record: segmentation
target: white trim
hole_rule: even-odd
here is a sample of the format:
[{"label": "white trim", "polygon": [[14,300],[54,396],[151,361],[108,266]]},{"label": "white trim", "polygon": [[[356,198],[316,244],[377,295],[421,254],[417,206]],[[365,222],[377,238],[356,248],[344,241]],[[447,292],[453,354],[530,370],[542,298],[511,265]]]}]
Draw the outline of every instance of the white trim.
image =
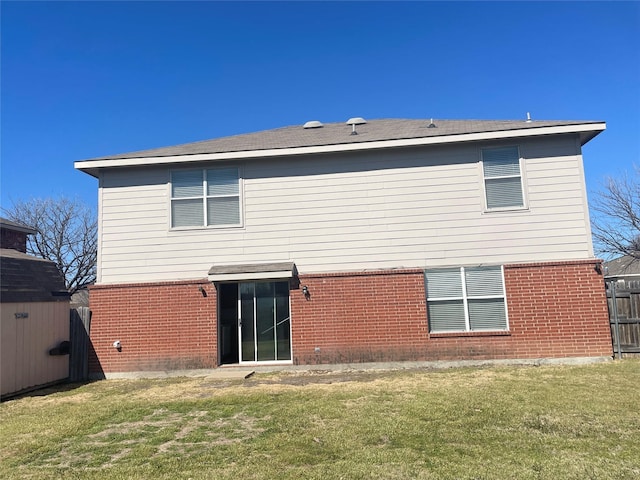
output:
[{"label": "white trim", "polygon": [[588,244],[588,252],[589,256],[594,256],[593,240],[589,207],[588,197],[584,167],[584,161],[583,159],[581,145],[577,138],[575,143],[576,147],[576,158],[579,171],[581,186],[582,184],[581,194],[582,198],[583,208],[585,222],[586,236]]},{"label": "white trim", "polygon": [[504,273],[504,265],[501,265],[502,284],[503,288],[503,293],[505,312],[505,327],[506,331],[510,331],[509,313],[508,306],[506,287],[506,285]]},{"label": "white trim", "polygon": [[603,131],[606,127],[605,123],[571,125],[486,132],[406,139],[389,140],[344,144],[283,148],[202,154],[185,154],[181,155],[94,160],[87,160],[74,162],[74,168],[92,174],[92,170],[101,168],[151,165],[172,164],[270,157],[325,153],[331,153],[389,148],[417,146],[490,140],[558,134]]},{"label": "white trim", "polygon": [[98,177],[98,187],[97,210],[98,217],[97,220],[97,244],[96,267],[96,284],[100,284],[102,280],[102,254],[103,250],[102,245],[103,245],[104,219],[104,175],[101,171]]},{"label": "white trim", "polygon": [[465,319],[465,331],[471,331],[469,310],[468,305],[468,300],[467,285],[465,271],[465,267],[460,267],[459,271],[460,275],[461,283],[462,297]]},{"label": "white trim", "polygon": [[294,273],[290,270],[285,270],[281,271],[273,271],[263,272],[245,273],[213,274],[208,275],[209,282],[230,282],[235,281],[268,280],[274,280],[292,278]]}]

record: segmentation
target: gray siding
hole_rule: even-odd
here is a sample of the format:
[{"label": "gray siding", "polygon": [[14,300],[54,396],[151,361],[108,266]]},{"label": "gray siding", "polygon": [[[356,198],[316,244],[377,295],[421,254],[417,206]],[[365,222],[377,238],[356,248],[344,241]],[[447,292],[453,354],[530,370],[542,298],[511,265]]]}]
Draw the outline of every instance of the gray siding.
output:
[{"label": "gray siding", "polygon": [[203,278],[213,264],[295,261],[300,273],[403,267],[428,267],[592,258],[592,250],[580,149],[574,136],[552,137],[494,144],[517,144],[524,159],[523,173],[528,209],[485,213],[479,147],[493,144],[472,144],[337,155],[323,155],[242,162],[244,223],[243,227],[173,230],[169,229],[169,170],[165,167],[137,169],[113,169],[101,175],[99,283],[111,283]]}]

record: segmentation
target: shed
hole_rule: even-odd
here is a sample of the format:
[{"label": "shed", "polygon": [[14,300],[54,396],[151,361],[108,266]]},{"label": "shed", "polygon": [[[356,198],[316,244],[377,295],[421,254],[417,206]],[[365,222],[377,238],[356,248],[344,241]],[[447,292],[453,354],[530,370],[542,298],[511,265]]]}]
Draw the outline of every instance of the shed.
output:
[{"label": "shed", "polygon": [[68,377],[69,367],[69,295],[65,285],[63,276],[53,262],[35,257],[14,249],[0,248],[0,346],[1,350],[0,395],[4,398],[30,389],[64,380]]}]

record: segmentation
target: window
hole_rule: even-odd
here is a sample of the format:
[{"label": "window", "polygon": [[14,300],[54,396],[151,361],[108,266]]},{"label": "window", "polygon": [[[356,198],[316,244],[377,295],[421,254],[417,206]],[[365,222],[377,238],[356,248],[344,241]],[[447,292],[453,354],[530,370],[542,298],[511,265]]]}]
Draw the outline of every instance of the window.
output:
[{"label": "window", "polygon": [[502,266],[488,266],[486,267],[468,267],[441,269],[431,269],[425,271],[425,278],[427,294],[427,303],[430,332],[451,332],[507,330],[507,316]]},{"label": "window", "polygon": [[520,159],[518,147],[514,146],[500,148],[482,149],[482,157],[486,205],[486,209],[519,208],[524,207],[524,201],[521,172],[520,167]]},{"label": "window", "polygon": [[217,168],[211,169],[176,170],[171,172],[171,228],[202,226],[216,226],[241,225],[240,204],[239,173],[237,168]]}]

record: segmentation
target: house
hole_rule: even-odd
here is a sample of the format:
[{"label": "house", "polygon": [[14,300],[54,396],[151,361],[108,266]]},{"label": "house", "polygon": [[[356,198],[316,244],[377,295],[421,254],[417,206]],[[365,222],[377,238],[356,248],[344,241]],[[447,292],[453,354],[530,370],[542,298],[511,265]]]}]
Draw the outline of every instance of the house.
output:
[{"label": "house", "polygon": [[98,281],[90,289],[93,353],[89,363],[94,376],[107,376],[122,372],[214,367],[227,364],[313,364],[380,361],[610,357],[612,353],[601,264],[593,255],[581,148],[606,128],[602,121],[486,121],[385,119],[369,121],[354,117],[346,123],[308,122],[302,125],[75,162],[76,168],[98,179],[99,213]]},{"label": "house", "polygon": [[605,279],[608,280],[616,280],[619,285],[623,288],[632,282],[637,282],[637,285],[640,285],[640,260],[630,255],[623,255],[604,263]]},{"label": "house", "polygon": [[26,237],[36,232],[28,227],[0,217],[0,236],[1,240],[0,257],[0,394],[3,398],[41,386],[65,380],[69,371],[69,296],[62,276],[55,263],[26,254]]},{"label": "house", "polygon": [[10,249],[25,253],[27,250],[27,236],[36,234],[35,230],[19,223],[0,217],[0,248],[5,249]]}]

